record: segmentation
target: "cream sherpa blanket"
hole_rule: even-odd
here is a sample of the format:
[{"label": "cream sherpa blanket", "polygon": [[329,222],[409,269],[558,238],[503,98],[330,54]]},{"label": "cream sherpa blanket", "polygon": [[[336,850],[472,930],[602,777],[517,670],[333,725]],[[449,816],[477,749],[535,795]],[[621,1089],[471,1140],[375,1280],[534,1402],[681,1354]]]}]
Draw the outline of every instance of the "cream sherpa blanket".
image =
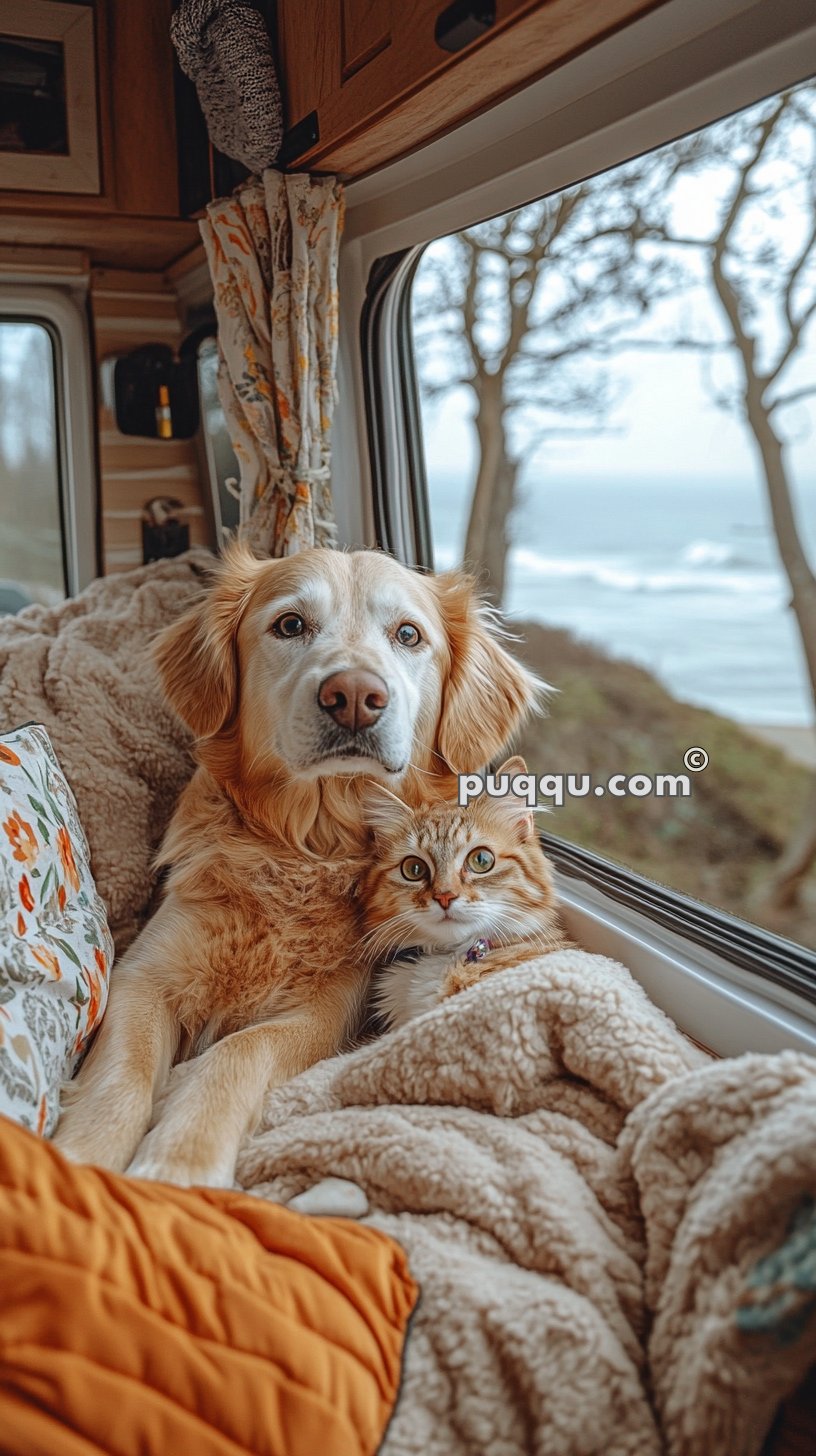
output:
[{"label": "cream sherpa blanket", "polygon": [[261,1129],[247,1146],[238,1172],[245,1187],[284,1201],[328,1175],[354,1180],[368,1195],[371,1222],[403,1243],[422,1292],[408,1344],[401,1397],[382,1451],[389,1456],[755,1456],[782,1397],[794,1389],[816,1354],[816,1318],[812,1316],[816,1247],[808,1194],[816,1193],[816,1061],[796,1053],[713,1062],[681,1036],[620,964],[581,952],[566,950],[492,977],[379,1042],[316,1067],[268,1097]]},{"label": "cream sherpa blanket", "polygon": [[181,557],[96,581],[79,596],[54,608],[32,607],[17,617],[0,617],[0,732],[34,720],[45,725],[74,793],[91,851],[92,869],[120,954],[146,919],[154,880],[150,866],[179,794],[192,772],[188,732],[164,701],[149,649],[156,632],[181,613],[201,590],[212,556],[195,550]]}]

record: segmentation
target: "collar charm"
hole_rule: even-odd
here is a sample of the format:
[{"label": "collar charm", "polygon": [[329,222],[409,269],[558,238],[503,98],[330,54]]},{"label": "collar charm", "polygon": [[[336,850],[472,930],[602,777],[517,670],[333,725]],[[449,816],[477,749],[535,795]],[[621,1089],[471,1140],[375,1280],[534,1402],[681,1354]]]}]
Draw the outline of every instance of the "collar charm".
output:
[{"label": "collar charm", "polygon": [[466,963],[473,963],[481,961],[492,948],[491,943],[487,938],[479,937],[474,942],[467,952],[464,959]]}]

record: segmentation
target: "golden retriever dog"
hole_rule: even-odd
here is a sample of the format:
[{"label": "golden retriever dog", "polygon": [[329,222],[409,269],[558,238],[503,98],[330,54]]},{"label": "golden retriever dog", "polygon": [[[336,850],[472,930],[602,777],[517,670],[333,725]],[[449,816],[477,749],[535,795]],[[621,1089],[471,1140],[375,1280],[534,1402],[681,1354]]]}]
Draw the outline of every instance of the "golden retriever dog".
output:
[{"label": "golden retriever dog", "polygon": [[290,558],[262,561],[234,546],[216,568],[215,582],[202,602],[159,636],[156,655],[168,700],[195,734],[198,768],[180,799],[157,860],[169,870],[162,905],[113,973],[109,1004],[98,1036],[76,1079],[65,1090],[55,1144],[74,1159],[178,1184],[231,1185],[240,1141],[259,1118],[264,1092],[338,1050],[356,1028],[369,980],[355,891],[370,852],[362,807],[366,778],[375,777],[404,793],[429,777],[475,769],[496,755],[535,703],[539,684],[506,652],[464,575],[419,575],[379,552],[309,550]]}]

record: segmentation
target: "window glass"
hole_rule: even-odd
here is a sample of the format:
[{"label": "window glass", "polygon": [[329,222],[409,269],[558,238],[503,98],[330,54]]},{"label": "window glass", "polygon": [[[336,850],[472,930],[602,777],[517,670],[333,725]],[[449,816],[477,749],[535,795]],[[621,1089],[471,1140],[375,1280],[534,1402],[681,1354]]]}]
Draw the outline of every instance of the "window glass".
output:
[{"label": "window glass", "polygon": [[201,416],[216,530],[216,540],[220,545],[226,533],[237,527],[239,519],[239,502],[231,487],[238,481],[240,469],[233,450],[217,388],[218,368],[218,349],[215,337],[207,337],[198,348],[198,372]]},{"label": "window glass", "polygon": [[[816,85],[808,82],[608,173],[428,246],[415,276],[412,307],[436,567],[468,564],[520,633],[519,651],[558,692],[523,741],[529,768],[535,775],[576,775],[575,796],[548,780],[541,798],[553,808],[541,827],[810,946],[816,943],[816,287]],[[655,789],[657,775],[684,775],[675,792]],[[620,773],[627,792],[617,794],[610,781]]]},{"label": "window glass", "polygon": [[59,448],[55,388],[55,357],[52,336],[42,323],[0,318],[0,613],[12,613],[33,602],[52,604],[64,598],[66,591],[60,496]]}]

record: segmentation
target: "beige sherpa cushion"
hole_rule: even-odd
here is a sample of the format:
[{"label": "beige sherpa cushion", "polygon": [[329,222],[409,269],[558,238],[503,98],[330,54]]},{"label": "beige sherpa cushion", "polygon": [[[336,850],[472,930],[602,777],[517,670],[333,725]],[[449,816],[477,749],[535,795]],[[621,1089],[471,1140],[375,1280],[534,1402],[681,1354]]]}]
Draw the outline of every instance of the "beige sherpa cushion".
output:
[{"label": "beige sherpa cushion", "polygon": [[54,608],[32,606],[16,617],[0,617],[0,732],[34,721],[44,725],[76,798],[80,818],[88,838],[95,884],[106,906],[118,953],[133,939],[147,915],[154,884],[151,862],[180,792],[192,772],[188,732],[164,702],[149,645],[159,629],[179,616],[203,588],[212,556],[198,550],[177,558],[98,580],[77,597]]}]

